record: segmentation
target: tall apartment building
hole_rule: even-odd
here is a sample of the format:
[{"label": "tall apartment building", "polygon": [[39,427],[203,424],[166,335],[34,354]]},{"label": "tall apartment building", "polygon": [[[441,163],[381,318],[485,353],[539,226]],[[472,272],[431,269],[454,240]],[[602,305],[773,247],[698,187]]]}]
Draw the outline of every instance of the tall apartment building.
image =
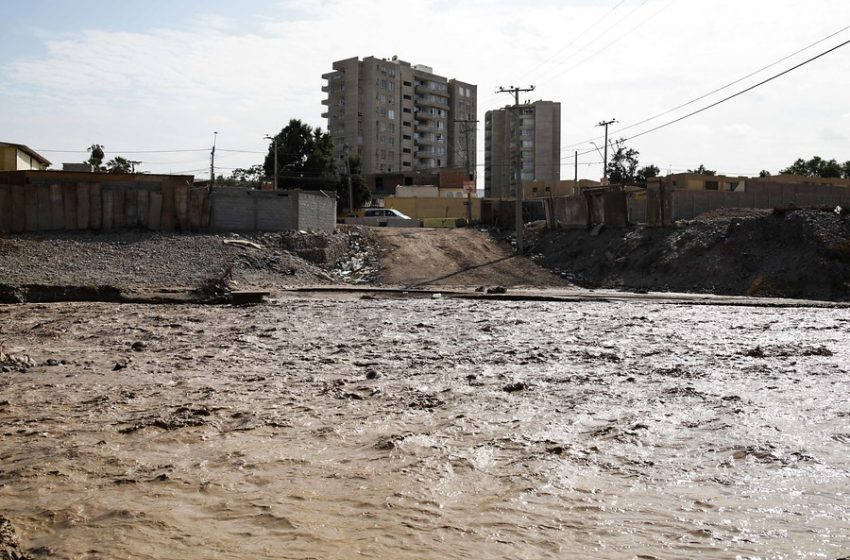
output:
[{"label": "tall apartment building", "polygon": [[516,107],[507,107],[487,112],[485,116],[485,197],[513,197],[512,186],[514,178],[523,181],[560,180],[560,102],[537,101]]},{"label": "tall apartment building", "polygon": [[343,161],[345,152],[361,154],[364,174],[402,174],[446,168],[462,168],[474,172],[476,161],[475,122],[477,110],[477,87],[472,84],[436,75],[430,67],[410,64],[394,57],[390,60],[371,57],[360,60],[355,57],[333,63],[333,71],[322,76],[328,82],[322,89],[328,96],[321,102],[328,107],[322,116],[327,118],[328,129],[334,140],[336,161]]}]

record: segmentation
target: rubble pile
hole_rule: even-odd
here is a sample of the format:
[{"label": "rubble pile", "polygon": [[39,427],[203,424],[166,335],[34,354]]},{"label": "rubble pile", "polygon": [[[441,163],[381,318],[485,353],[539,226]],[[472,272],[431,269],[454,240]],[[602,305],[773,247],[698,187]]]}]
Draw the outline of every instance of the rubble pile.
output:
[{"label": "rubble pile", "polygon": [[30,368],[35,367],[36,364],[32,358],[25,354],[16,354],[6,353],[2,345],[0,345],[0,373],[19,372],[25,372]]},{"label": "rubble pile", "polygon": [[206,293],[211,287],[227,287],[237,289],[288,287],[335,283],[363,283],[371,280],[378,271],[377,252],[370,232],[364,228],[342,226],[336,231],[298,231],[271,233],[181,235],[143,232],[130,232],[106,234],[84,233],[62,233],[49,236],[21,235],[4,238],[0,244],[0,299],[11,302],[21,300],[18,296],[35,286],[43,290],[53,287],[73,286],[78,291],[92,286],[102,290],[127,291],[183,288]]},{"label": "rubble pile", "polygon": [[346,251],[342,252],[334,264],[331,273],[337,280],[350,283],[360,284],[373,282],[379,273],[380,268],[378,254],[375,244],[375,240],[370,236],[368,231],[356,230],[348,232],[347,238],[348,242]]}]

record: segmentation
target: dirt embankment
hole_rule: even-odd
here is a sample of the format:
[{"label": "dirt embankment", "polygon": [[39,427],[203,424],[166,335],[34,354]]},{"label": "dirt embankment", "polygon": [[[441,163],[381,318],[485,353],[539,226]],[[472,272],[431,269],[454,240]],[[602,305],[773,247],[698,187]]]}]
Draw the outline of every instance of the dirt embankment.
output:
[{"label": "dirt embankment", "polygon": [[168,235],[139,232],[107,234],[64,234],[48,236],[19,236],[0,238],[0,302],[99,301],[126,302],[158,301],[189,302],[200,301],[225,302],[229,293],[256,290],[268,291],[333,284],[362,284],[412,288],[434,286],[565,286],[567,281],[524,258],[517,258],[506,244],[501,244],[483,231],[473,230],[343,227],[334,232],[295,232],[218,235]]},{"label": "dirt embankment", "polygon": [[532,251],[537,254],[536,261],[580,286],[659,291],[680,291],[736,295],[769,296],[850,301],[850,217],[847,212],[830,209],[801,209],[792,211],[726,210],[712,213],[670,228],[603,229],[596,235],[584,230],[535,230],[532,236]]},{"label": "dirt embankment", "polygon": [[598,287],[645,291],[670,291],[850,301],[850,215],[842,211],[806,209],[780,212],[757,210],[722,210],[670,228],[605,228],[598,232],[529,228],[527,235],[534,260],[515,256],[510,246],[477,229],[340,228],[335,232],[293,232],[241,235],[167,235],[147,233],[34,235],[0,238],[0,302],[88,301],[145,301],[145,292],[190,294],[183,301],[219,301],[233,292],[276,291],[288,288],[348,284],[391,286],[404,288],[453,287]]},{"label": "dirt embankment", "polygon": [[436,229],[380,228],[373,231],[380,249],[380,272],[376,280],[383,284],[409,287],[438,286],[530,286],[541,287],[568,286],[567,282],[555,274],[540,267],[528,259],[517,257],[506,244],[501,244],[485,232],[474,229]]}]

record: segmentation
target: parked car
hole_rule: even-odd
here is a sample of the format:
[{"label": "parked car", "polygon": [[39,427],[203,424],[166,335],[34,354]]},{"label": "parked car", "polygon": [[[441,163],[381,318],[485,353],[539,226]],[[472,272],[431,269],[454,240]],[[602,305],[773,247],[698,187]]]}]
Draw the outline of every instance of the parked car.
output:
[{"label": "parked car", "polygon": [[413,219],[405,214],[395,209],[389,208],[368,208],[363,211],[364,217],[396,217],[406,219]]},{"label": "parked car", "polygon": [[422,221],[411,217],[395,209],[389,208],[366,208],[363,212],[363,217],[358,220],[358,223],[373,226],[406,227],[422,227]]}]

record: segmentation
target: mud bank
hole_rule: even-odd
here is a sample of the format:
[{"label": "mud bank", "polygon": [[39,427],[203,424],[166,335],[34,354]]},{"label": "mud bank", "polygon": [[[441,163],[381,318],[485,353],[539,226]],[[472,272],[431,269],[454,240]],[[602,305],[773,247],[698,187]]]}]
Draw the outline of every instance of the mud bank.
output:
[{"label": "mud bank", "polygon": [[845,211],[836,213],[833,209],[813,209],[782,211],[730,210],[716,212],[672,228],[604,228],[596,235],[584,230],[531,230],[532,252],[539,254],[535,261],[579,286],[656,291],[678,291],[723,294],[850,301],[850,215]]},{"label": "mud bank", "polygon": [[306,299],[296,296],[249,308],[177,305],[159,307],[88,303],[0,306],[0,336],[5,370],[0,378],[0,513],[14,525],[22,552],[36,558],[496,558],[753,557],[840,558],[850,549],[848,394],[850,387],[850,315],[847,309],[779,309],[677,306],[640,302],[519,302],[436,299]]}]

